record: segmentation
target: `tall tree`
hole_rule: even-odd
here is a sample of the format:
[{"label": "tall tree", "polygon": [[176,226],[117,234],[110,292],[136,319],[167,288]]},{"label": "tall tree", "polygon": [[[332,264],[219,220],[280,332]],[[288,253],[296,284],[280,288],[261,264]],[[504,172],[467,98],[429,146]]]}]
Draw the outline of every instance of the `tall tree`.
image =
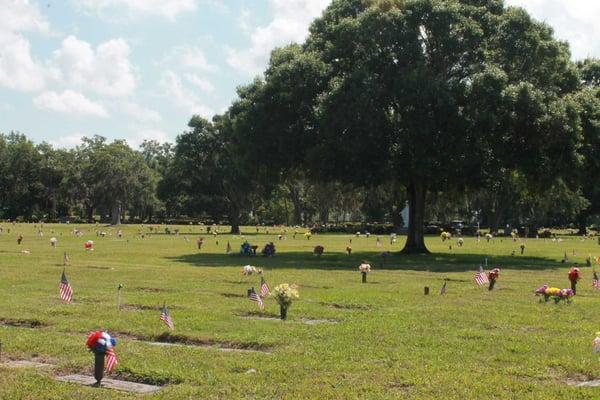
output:
[{"label": "tall tree", "polygon": [[[544,176],[560,174],[566,165],[577,161],[575,152],[579,138],[579,121],[574,103],[564,96],[577,88],[577,72],[571,63],[567,45],[554,40],[550,27],[533,20],[521,9],[505,8],[501,0],[334,0],[321,17],[314,22],[300,54],[293,54],[282,64],[276,56],[267,72],[265,87],[277,76],[276,70],[297,71],[318,70],[303,85],[314,83],[314,87],[304,90],[311,95],[304,102],[313,105],[314,126],[296,132],[307,139],[295,138],[299,160],[306,160],[305,166],[321,176],[369,186],[389,179],[406,188],[410,208],[408,238],[403,251],[407,253],[428,253],[424,240],[424,223],[427,191],[480,186],[486,176],[501,168],[519,171],[541,187]],[[275,125],[280,118],[267,106],[263,116]],[[293,120],[287,124],[295,127],[299,121]]]},{"label": "tall tree", "polygon": [[232,128],[230,116],[226,114],[222,116],[216,116],[211,122],[197,116],[192,117],[188,125],[193,130],[182,133],[177,139],[175,149],[175,155],[171,173],[172,180],[178,180],[180,189],[197,202],[197,212],[207,208],[211,214],[226,214],[230,224],[232,233],[239,233],[242,213],[250,210],[250,198],[253,188],[250,177],[245,166],[240,164],[232,150],[231,137]]}]

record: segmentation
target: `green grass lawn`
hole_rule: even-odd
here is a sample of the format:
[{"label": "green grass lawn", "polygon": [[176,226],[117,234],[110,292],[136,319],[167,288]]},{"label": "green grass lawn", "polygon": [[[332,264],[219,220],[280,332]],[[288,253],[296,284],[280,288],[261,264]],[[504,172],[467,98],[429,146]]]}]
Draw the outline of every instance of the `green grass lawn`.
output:
[{"label": "green grass lawn", "polygon": [[[119,365],[113,375],[122,379],[166,385],[158,394],[143,398],[202,399],[274,398],[281,399],[397,399],[600,399],[600,388],[577,388],[566,385],[567,380],[600,379],[600,360],[590,351],[594,333],[600,330],[600,292],[591,288],[592,269],[585,266],[585,257],[600,255],[597,241],[564,236],[562,242],[527,238],[524,256],[511,239],[496,238],[489,243],[468,237],[461,249],[452,238],[452,250],[436,236],[426,239],[431,256],[398,256],[404,238],[390,246],[388,236],[381,236],[383,247],[376,247],[376,236],[318,235],[277,240],[278,229],[271,229],[270,235],[246,227],[248,241],[261,247],[268,241],[275,241],[278,253],[273,258],[237,256],[242,236],[207,235],[202,227],[180,226],[181,235],[147,234],[147,227],[123,226],[123,239],[116,238],[116,230],[101,226],[79,226],[85,232],[81,238],[72,234],[73,225],[46,225],[40,238],[34,225],[3,223],[4,233],[0,237],[0,336],[3,359],[37,359],[57,364],[53,370],[0,368],[0,399],[136,398],[123,393],[56,382],[52,376],[73,373],[91,374],[93,356],[84,348],[87,332],[103,328],[117,336]],[[239,271],[247,263],[264,269],[264,276],[271,287],[286,282],[300,285],[300,299],[291,306],[288,321],[248,318],[258,311],[256,304],[240,296],[251,286],[258,288],[259,276],[243,277]],[[544,283],[569,288],[567,272],[571,262],[580,262],[583,277],[572,305],[540,304],[532,292]],[[165,301],[170,308],[177,338],[188,342],[209,343],[215,346],[155,346],[143,341],[157,340],[167,332],[157,309]],[[491,266],[501,267],[500,278],[493,293],[473,284],[473,274],[486,255]],[[74,303],[65,306],[57,296],[64,251],[68,252],[72,265],[66,271],[74,291]],[[357,267],[362,259],[370,261],[374,269],[363,285]],[[217,347],[226,345],[264,351],[224,352]],[[117,284],[124,284],[122,311],[116,308]],[[265,315],[279,313],[274,299],[267,299]],[[336,321],[317,325],[304,323],[306,318]],[[94,252],[84,252],[84,241],[95,240]],[[319,243],[326,249],[319,259],[311,251]],[[197,250],[195,241],[198,236],[206,237],[202,251]],[[445,278],[449,280],[447,295],[438,295]],[[380,252],[393,252],[382,267]],[[58,249],[51,249],[49,238],[58,237]],[[344,250],[352,238],[353,253],[349,257]],[[96,238],[95,229],[107,231],[109,236]],[[23,245],[15,244],[18,232],[24,235]],[[569,265],[559,263],[566,251],[569,257]],[[423,286],[431,287],[431,295],[423,296]],[[12,326],[23,324],[41,323],[42,327]],[[235,254],[224,254],[229,241]]]}]

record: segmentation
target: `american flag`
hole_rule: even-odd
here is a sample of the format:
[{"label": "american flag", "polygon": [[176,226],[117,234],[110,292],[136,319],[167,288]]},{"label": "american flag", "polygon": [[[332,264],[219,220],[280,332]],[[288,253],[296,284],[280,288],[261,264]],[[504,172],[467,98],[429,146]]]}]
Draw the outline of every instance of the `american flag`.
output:
[{"label": "american flag", "polygon": [[447,281],[445,281],[440,291],[440,295],[442,295],[446,293],[447,287]]},{"label": "american flag", "polygon": [[600,279],[599,279],[597,274],[596,271],[593,271],[593,287],[600,290]]},{"label": "american flag", "polygon": [[248,296],[249,300],[256,302],[258,306],[261,310],[264,309],[264,305],[263,301],[260,296],[256,292],[254,288],[252,288],[248,290]]},{"label": "american flag", "polygon": [[474,278],[476,283],[480,286],[485,284],[489,283],[488,277],[487,276],[484,271],[482,266],[480,266],[478,271],[476,273]]},{"label": "american flag", "polygon": [[72,293],[73,295],[72,289],[68,280],[65,274],[65,273],[64,269],[61,277],[60,288],[60,297],[62,301],[69,303],[72,301]]},{"label": "american flag", "polygon": [[170,330],[174,330],[174,325],[169,313],[168,309],[164,303],[163,306],[160,317],[161,322],[162,321],[167,325]]},{"label": "american flag", "polygon": [[261,297],[263,298],[269,295],[270,294],[270,290],[269,287],[264,279],[264,278],[261,277],[260,294]]},{"label": "american flag", "polygon": [[111,372],[118,363],[117,357],[113,349],[110,349],[106,351],[106,365],[105,365],[107,372]]}]

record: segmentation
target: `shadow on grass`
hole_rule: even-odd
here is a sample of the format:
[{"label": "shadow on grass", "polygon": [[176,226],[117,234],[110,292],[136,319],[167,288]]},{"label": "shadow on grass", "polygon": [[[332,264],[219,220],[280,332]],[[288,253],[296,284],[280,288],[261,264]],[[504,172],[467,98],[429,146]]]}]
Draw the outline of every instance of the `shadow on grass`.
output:
[{"label": "shadow on grass", "polygon": [[[166,258],[172,261],[184,263],[194,266],[205,267],[242,266],[248,264],[254,265],[260,268],[274,269],[281,268],[305,269],[341,270],[356,269],[363,260],[370,263],[373,268],[391,270],[408,270],[442,272],[454,272],[475,271],[483,261],[483,256],[479,254],[465,254],[437,253],[426,255],[405,255],[397,252],[391,253],[384,259],[379,252],[356,252],[349,256],[344,254],[325,254],[319,257],[307,252],[285,252],[277,253],[274,257],[252,256],[243,256],[236,254],[199,253]],[[534,270],[557,269],[564,265],[553,259],[538,257],[508,256],[488,257],[488,268],[499,267],[504,269],[527,270]]]}]

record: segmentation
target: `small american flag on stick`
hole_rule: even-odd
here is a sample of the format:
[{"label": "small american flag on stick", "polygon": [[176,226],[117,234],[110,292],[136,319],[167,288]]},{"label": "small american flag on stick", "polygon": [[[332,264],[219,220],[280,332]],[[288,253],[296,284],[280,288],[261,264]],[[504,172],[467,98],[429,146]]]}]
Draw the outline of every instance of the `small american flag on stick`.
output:
[{"label": "small american flag on stick", "polygon": [[161,322],[162,321],[167,325],[170,330],[174,330],[174,325],[169,313],[168,309],[164,303],[163,306],[160,317]]},{"label": "small american flag on stick", "polygon": [[264,298],[270,294],[270,290],[269,287],[263,277],[261,277],[260,291],[260,295],[263,299]]},{"label": "small american flag on stick", "polygon": [[117,357],[113,349],[110,349],[106,351],[106,363],[105,367],[108,373],[109,372],[110,373],[115,367],[118,363]]},{"label": "small american flag on stick", "polygon": [[444,295],[446,293],[447,289],[447,281],[445,281],[440,291],[440,295]]},{"label": "small american flag on stick", "polygon": [[599,279],[597,274],[595,270],[593,272],[593,287],[596,289],[600,290],[600,279]]},{"label": "small american flag on stick", "polygon": [[248,290],[248,296],[249,300],[256,302],[259,308],[262,310],[264,309],[264,305],[263,301],[259,295],[255,290],[256,289],[252,288]]},{"label": "small american flag on stick", "polygon": [[73,292],[70,284],[65,274],[65,271],[63,270],[61,278],[60,287],[60,296],[61,300],[69,304],[72,300],[72,296]]},{"label": "small american flag on stick", "polygon": [[479,270],[476,273],[474,279],[477,284],[480,286],[489,283],[488,277],[487,276],[482,266],[479,266]]}]

